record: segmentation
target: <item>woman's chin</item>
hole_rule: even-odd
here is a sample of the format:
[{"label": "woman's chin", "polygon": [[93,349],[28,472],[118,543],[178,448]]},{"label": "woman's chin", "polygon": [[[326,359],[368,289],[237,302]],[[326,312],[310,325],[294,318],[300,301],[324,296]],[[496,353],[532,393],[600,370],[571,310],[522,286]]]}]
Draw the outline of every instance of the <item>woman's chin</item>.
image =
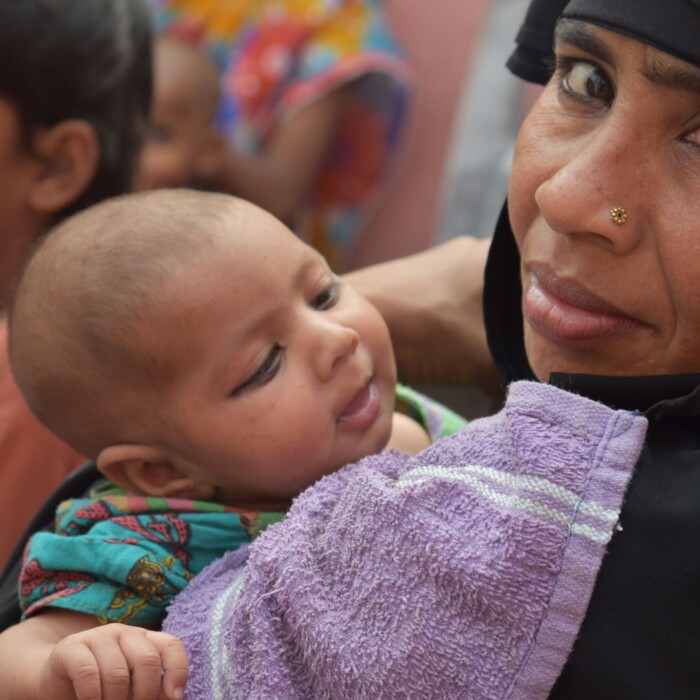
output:
[{"label": "woman's chin", "polygon": [[[525,346],[529,364],[536,378],[542,382],[547,382],[551,374],[556,372],[572,374],[618,375],[630,374],[631,366],[629,357],[618,357],[615,352],[599,352],[590,348],[563,347],[531,332],[525,333]],[[639,374],[656,373],[654,372],[635,372]]]}]

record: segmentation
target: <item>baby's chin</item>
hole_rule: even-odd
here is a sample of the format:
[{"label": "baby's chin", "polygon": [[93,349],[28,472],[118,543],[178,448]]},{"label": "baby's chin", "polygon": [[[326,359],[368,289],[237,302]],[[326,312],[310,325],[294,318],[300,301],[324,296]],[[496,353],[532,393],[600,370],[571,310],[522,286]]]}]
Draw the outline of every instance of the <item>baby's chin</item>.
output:
[{"label": "baby's chin", "polygon": [[382,411],[376,422],[375,426],[377,434],[376,439],[372,445],[362,457],[372,454],[378,453],[386,449],[391,437],[393,426],[393,399],[392,397],[391,408]]},{"label": "baby's chin", "polygon": [[391,415],[387,417],[380,416],[373,427],[373,435],[366,435],[359,439],[357,443],[356,448],[348,452],[344,457],[335,460],[334,467],[330,468],[327,473],[332,473],[340,469],[349,464],[357,463],[366,457],[379,453],[385,450],[390,440],[392,429]]}]

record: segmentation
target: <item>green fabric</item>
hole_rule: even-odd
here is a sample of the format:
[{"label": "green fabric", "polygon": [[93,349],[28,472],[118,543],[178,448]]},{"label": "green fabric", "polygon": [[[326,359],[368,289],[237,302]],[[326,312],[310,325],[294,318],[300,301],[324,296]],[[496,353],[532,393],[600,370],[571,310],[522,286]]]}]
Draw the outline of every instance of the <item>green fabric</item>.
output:
[{"label": "green fabric", "polygon": [[396,410],[407,415],[415,420],[427,430],[431,442],[455,433],[462,429],[469,421],[438,402],[402,384],[398,384],[396,392]]}]

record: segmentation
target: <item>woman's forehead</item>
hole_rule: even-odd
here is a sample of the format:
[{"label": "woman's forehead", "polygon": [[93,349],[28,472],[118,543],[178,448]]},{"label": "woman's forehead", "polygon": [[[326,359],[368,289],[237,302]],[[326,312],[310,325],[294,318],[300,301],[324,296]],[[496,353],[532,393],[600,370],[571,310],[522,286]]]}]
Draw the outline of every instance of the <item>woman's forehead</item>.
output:
[{"label": "woman's forehead", "polygon": [[700,0],[614,0],[571,0],[567,5],[562,16],[568,18],[582,20],[633,38],[696,66],[700,65]]},{"label": "woman's forehead", "polygon": [[700,67],[665,52],[631,37],[622,36],[618,33],[587,22],[562,18],[557,25],[555,32],[555,49],[563,45],[575,47],[610,65],[617,65],[620,55],[630,44],[643,44],[645,49],[641,69],[647,79],[658,85],[694,92],[700,92]]}]

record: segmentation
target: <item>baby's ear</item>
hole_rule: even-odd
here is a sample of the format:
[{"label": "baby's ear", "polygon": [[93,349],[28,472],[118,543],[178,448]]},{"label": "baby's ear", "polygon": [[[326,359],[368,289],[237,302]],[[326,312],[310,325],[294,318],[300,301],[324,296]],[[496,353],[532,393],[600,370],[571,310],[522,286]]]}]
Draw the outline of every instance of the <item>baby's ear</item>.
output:
[{"label": "baby's ear", "polygon": [[147,445],[129,444],[112,445],[104,450],[97,456],[97,465],[100,472],[116,485],[128,491],[148,496],[192,499],[193,500],[213,500],[215,487],[190,477],[173,464],[164,451]]},{"label": "baby's ear", "polygon": [[100,147],[95,130],[87,121],[76,119],[63,120],[51,127],[38,131],[34,137],[32,146],[36,162],[36,171],[29,200],[34,209],[45,214],[53,215],[70,205],[82,195],[94,178],[100,157]]}]

